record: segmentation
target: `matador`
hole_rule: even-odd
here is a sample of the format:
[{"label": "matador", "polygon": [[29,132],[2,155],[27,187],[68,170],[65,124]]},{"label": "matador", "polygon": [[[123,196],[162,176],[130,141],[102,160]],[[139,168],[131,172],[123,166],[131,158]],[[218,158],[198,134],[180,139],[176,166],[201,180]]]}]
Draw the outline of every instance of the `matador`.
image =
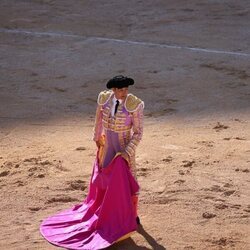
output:
[{"label": "matador", "polygon": [[[99,165],[104,168],[109,165],[117,154],[121,154],[127,161],[131,172],[136,179],[136,171],[135,154],[136,148],[142,138],[143,130],[143,116],[144,102],[134,95],[128,92],[128,86],[135,84],[133,79],[122,75],[118,75],[109,80],[106,85],[107,89],[99,93],[97,101],[97,105],[94,129],[94,134],[93,139],[99,149]],[[138,224],[140,223],[139,218],[137,215],[138,195],[133,198],[137,222]]]}]

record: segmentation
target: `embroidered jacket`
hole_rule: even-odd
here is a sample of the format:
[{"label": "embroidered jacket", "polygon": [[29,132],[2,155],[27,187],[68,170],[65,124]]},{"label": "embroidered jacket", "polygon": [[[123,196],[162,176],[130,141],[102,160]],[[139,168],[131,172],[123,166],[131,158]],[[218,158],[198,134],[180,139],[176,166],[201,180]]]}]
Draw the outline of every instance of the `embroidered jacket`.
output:
[{"label": "embroidered jacket", "polygon": [[105,130],[110,130],[118,133],[119,141],[122,149],[129,155],[130,159],[129,158],[131,167],[135,167],[135,150],[138,144],[142,137],[143,131],[143,116],[144,102],[132,94],[128,94],[124,102],[119,106],[115,117],[112,117],[111,114],[112,100],[114,95],[112,91],[102,91],[99,95],[97,101],[98,105],[96,113],[93,141],[99,141],[103,134],[105,134]]}]

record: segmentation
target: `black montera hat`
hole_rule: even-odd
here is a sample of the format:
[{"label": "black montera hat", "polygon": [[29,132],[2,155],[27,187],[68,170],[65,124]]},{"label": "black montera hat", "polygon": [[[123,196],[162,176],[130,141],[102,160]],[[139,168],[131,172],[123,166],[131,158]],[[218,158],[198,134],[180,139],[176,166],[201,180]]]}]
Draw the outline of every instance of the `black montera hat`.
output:
[{"label": "black montera hat", "polygon": [[109,80],[106,85],[108,89],[115,88],[122,88],[130,86],[128,85],[132,85],[134,84],[134,80],[133,79],[122,75],[117,75],[119,76],[116,76]]}]

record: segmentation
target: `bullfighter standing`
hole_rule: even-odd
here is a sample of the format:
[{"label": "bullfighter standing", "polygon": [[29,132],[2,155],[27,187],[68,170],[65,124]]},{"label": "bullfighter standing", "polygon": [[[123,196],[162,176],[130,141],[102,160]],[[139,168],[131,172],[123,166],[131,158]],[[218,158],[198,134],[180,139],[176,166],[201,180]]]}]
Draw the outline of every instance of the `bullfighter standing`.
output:
[{"label": "bullfighter standing", "polygon": [[[109,90],[101,91],[97,100],[98,106],[97,106],[93,138],[99,150],[99,165],[104,168],[108,166],[116,155],[117,154],[121,154],[123,158],[127,160],[131,172],[136,179],[136,173],[135,154],[136,148],[142,138],[143,130],[143,116],[144,102],[132,94],[128,92],[128,87],[134,84],[134,79],[120,75],[118,75],[109,80],[106,85]],[[137,214],[138,200],[138,195],[134,195],[133,198],[135,213],[137,224],[141,223]]]}]

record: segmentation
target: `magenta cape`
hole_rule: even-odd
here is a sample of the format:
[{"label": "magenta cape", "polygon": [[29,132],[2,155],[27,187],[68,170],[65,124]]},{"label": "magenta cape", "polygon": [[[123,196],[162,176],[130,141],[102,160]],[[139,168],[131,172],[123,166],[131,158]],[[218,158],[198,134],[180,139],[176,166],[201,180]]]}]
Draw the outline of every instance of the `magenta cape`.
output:
[{"label": "magenta cape", "polygon": [[110,164],[110,165],[102,170],[100,170],[97,160],[95,161],[89,187],[89,192],[87,198],[80,204],[76,205],[70,209],[63,211],[44,220],[40,227],[40,231],[44,238],[54,245],[69,249],[93,250],[106,248],[114,243],[123,236],[137,229],[135,214],[132,202],[132,195],[135,195],[139,190],[138,184],[135,180],[130,171],[127,162],[121,156],[117,156]]}]

